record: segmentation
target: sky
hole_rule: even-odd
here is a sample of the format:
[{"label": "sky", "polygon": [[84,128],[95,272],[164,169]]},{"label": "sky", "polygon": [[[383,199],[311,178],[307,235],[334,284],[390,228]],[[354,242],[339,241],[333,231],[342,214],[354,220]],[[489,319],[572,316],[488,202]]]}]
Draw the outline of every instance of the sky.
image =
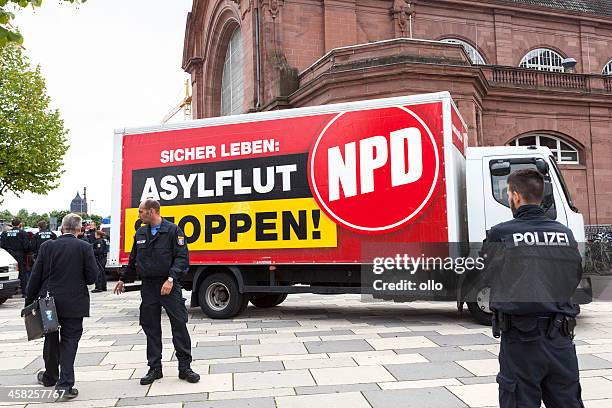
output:
[{"label": "sky", "polygon": [[[71,199],[86,186],[90,212],[104,216],[110,215],[112,198],[111,191],[114,129],[159,124],[168,111],[180,102],[185,94],[185,81],[189,77],[181,68],[186,17],[191,8],[192,0],[90,0],[79,6],[64,4],[58,0],[45,0],[42,7],[34,11],[29,8],[18,12],[14,23],[20,30],[25,39],[23,45],[33,65],[40,65],[52,103],[52,107],[59,110],[68,131],[69,149],[64,158],[64,174],[57,189],[44,196],[26,193],[19,197],[7,193],[0,208],[15,212],[23,208],[39,213],[68,209]],[[183,120],[180,112],[174,120]]]}]

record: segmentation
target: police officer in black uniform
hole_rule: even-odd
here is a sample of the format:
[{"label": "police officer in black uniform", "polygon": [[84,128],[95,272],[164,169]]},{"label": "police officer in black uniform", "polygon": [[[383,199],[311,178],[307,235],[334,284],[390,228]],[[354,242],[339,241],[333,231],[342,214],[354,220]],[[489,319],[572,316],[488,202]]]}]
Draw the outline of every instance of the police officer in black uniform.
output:
[{"label": "police officer in black uniform", "polygon": [[30,249],[30,241],[26,232],[26,231],[20,228],[21,220],[17,218],[12,220],[12,229],[3,232],[0,236],[0,247],[6,250],[14,257],[18,264],[20,284],[22,296],[24,298],[27,285],[28,276],[27,272],[26,257],[27,253]]},{"label": "police officer in black uniform", "polygon": [[107,290],[106,267],[107,257],[109,244],[104,232],[100,230],[96,230],[95,233],[96,240],[93,245],[94,253],[98,267],[99,273],[95,283],[95,289],[91,291],[94,293],[104,292]]},{"label": "police officer in black uniform", "polygon": [[543,400],[546,407],[583,408],[579,378],[579,370],[573,338],[577,310],[570,299],[578,284],[582,273],[580,254],[572,233],[567,227],[547,217],[541,206],[544,193],[544,177],[537,169],[521,169],[508,176],[508,200],[514,216],[513,220],[494,226],[487,235],[487,253],[494,268],[491,272],[495,276],[491,285],[491,308],[494,313],[493,322],[493,333],[495,337],[501,336],[501,346],[499,355],[500,371],[497,377],[499,388],[499,403],[501,408],[528,407],[540,407]]},{"label": "police officer in black uniform", "polygon": [[127,268],[115,287],[114,292],[118,294],[123,292],[126,275],[134,275],[137,270],[142,281],[141,294],[140,323],[147,338],[147,356],[149,371],[140,381],[143,386],[163,377],[161,361],[162,352],[161,309],[163,305],[170,320],[173,342],[178,362],[179,378],[195,384],[201,377],[190,368],[192,359],[190,337],[186,326],[188,316],[179,279],[189,269],[189,257],[184,235],[179,227],[160,216],[160,205],[156,200],[148,199],[139,204],[139,217],[143,224],[136,232]]},{"label": "police officer in black uniform", "polygon": [[49,240],[53,240],[57,239],[57,235],[53,232],[48,229],[45,221],[42,220],[38,222],[39,231],[32,237],[31,243],[31,248],[34,262],[36,260],[37,254],[39,249],[44,242]]}]

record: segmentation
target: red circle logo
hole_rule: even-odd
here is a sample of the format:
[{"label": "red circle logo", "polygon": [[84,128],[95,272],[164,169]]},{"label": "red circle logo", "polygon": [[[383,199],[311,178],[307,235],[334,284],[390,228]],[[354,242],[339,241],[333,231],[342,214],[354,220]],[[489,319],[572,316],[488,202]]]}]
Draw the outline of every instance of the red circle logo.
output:
[{"label": "red circle logo", "polygon": [[351,229],[362,232],[384,232],[398,228],[420,215],[431,199],[438,183],[440,162],[438,146],[434,137],[426,123],[412,111],[403,107],[392,107],[339,113],[327,123],[310,153],[309,164],[309,179],[316,201],[326,214],[337,223]]}]

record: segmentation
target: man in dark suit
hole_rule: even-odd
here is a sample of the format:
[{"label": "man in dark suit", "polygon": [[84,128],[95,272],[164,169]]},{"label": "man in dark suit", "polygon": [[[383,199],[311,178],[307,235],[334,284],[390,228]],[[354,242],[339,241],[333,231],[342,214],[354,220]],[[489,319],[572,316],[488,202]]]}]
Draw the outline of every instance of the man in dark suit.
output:
[{"label": "man in dark suit", "polygon": [[74,362],[78,346],[83,330],[83,318],[89,316],[90,299],[87,286],[94,283],[98,274],[98,269],[91,244],[75,238],[81,227],[81,217],[75,214],[67,214],[62,221],[62,235],[57,240],[44,242],[39,249],[38,254],[27,289],[26,306],[41,296],[48,294],[54,297],[61,331],[45,336],[43,355],[45,363],[45,371],[39,372],[37,378],[40,384],[47,387],[55,386],[57,390],[63,391],[63,399],[72,399],[78,395],[78,390],[73,387],[75,382],[74,371]]}]

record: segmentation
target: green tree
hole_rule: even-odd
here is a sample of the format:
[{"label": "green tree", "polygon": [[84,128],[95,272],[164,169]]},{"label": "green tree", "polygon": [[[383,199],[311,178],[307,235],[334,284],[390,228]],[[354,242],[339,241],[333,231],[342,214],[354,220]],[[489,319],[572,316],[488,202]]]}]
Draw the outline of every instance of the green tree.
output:
[{"label": "green tree", "polygon": [[[11,22],[15,17],[15,12],[23,8],[30,6],[34,8],[42,6],[42,0],[0,0],[0,48],[7,44],[14,43],[20,44],[23,42],[23,38],[19,31],[12,26]],[[69,3],[83,3],[87,0],[60,0]]]},{"label": "green tree", "polygon": [[39,194],[45,194],[57,187],[57,182],[63,172],[61,169],[64,155],[67,148],[66,131],[58,111],[49,109],[50,98],[46,94],[45,82],[38,67],[32,70],[20,47],[14,44],[0,48],[0,204],[6,192],[10,191],[18,196],[27,191]]}]

